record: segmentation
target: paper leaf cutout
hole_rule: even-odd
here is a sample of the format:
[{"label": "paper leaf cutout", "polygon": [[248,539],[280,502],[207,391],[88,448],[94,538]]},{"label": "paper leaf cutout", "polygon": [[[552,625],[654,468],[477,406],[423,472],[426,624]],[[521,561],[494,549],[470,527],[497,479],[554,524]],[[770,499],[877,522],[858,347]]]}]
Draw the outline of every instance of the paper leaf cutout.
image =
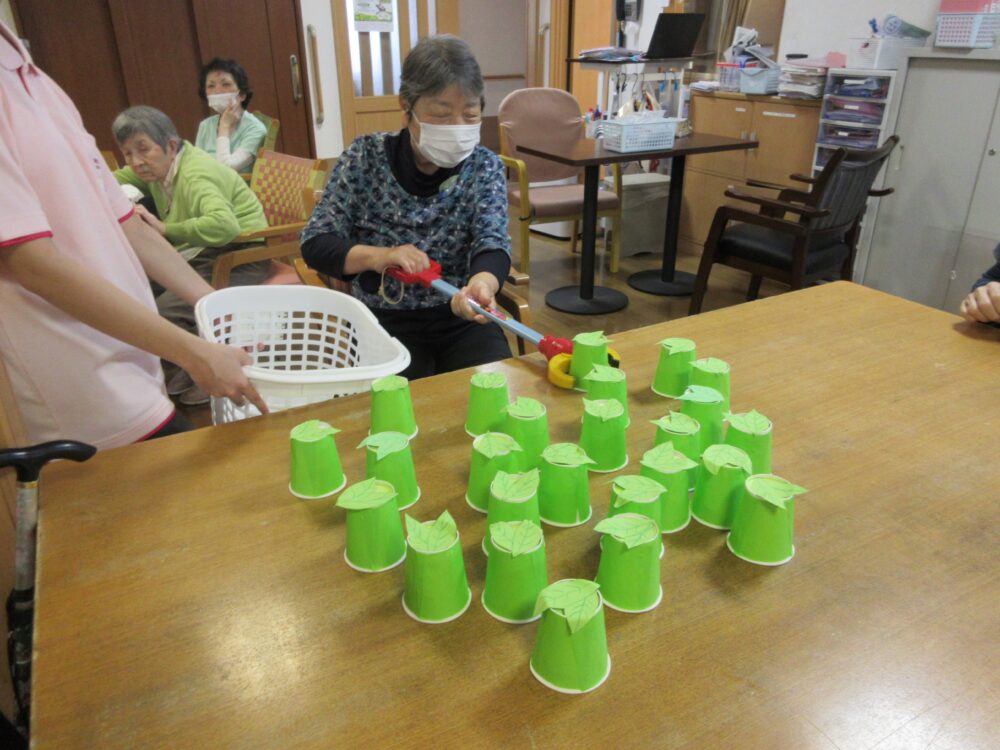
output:
[{"label": "paper leaf cutout", "polygon": [[722,467],[742,469],[748,476],[753,473],[752,462],[748,454],[740,448],[723,444],[716,444],[708,447],[703,453],[701,458],[704,465],[713,475],[718,473]]},{"label": "paper leaf cutout", "polygon": [[670,474],[696,467],[697,463],[688,458],[680,452],[673,448],[672,442],[666,442],[645,452],[640,462],[641,465],[663,474]]},{"label": "paper leaf cutout", "polygon": [[692,363],[692,367],[707,373],[716,374],[723,374],[729,371],[730,367],[728,363],[720,359],[712,357],[699,359]]},{"label": "paper leaf cutout", "polygon": [[532,551],[537,548],[542,541],[543,537],[542,529],[533,522],[525,520],[500,522],[490,525],[489,529],[492,543],[497,548],[510,553],[515,557]]},{"label": "paper leaf cutout", "polygon": [[749,412],[743,413],[732,413],[728,415],[727,420],[730,425],[742,432],[752,435],[766,435],[772,428],[772,422],[765,416],[754,409]]},{"label": "paper leaf cutout", "polygon": [[660,483],[653,479],[638,475],[627,475],[617,477],[612,482],[616,498],[614,507],[620,507],[630,502],[641,503],[655,502],[666,490]]},{"label": "paper leaf cutout", "polygon": [[526,500],[533,496],[538,490],[540,474],[538,468],[522,473],[510,473],[502,471],[498,471],[491,485],[491,491],[495,496],[504,500]]},{"label": "paper leaf cutout", "polygon": [[440,552],[448,548],[454,543],[457,533],[457,528],[453,518],[446,509],[434,522],[419,522],[408,514],[405,515],[408,543],[417,551],[430,554]]},{"label": "paper leaf cutout", "polygon": [[505,411],[512,417],[523,419],[535,419],[545,415],[546,411],[545,406],[537,400],[527,397],[518,397],[514,402],[509,404],[505,407]]},{"label": "paper leaf cutout", "polygon": [[595,526],[595,531],[608,534],[631,549],[642,544],[648,543],[658,538],[660,534],[658,524],[652,518],[634,513],[623,513],[616,516],[604,519]]},{"label": "paper leaf cutout", "polygon": [[749,477],[745,485],[748,492],[759,499],[765,501],[783,509],[786,507],[786,503],[791,500],[797,495],[805,493],[809,491],[773,474],[762,474]]},{"label": "paper leaf cutout", "polygon": [[684,392],[679,398],[681,400],[702,403],[718,403],[724,400],[723,395],[717,390],[710,387],[698,385],[689,385]]},{"label": "paper leaf cutout", "polygon": [[370,389],[374,392],[384,392],[405,389],[408,385],[408,381],[405,377],[397,375],[388,375],[373,381]]},{"label": "paper leaf cutout", "polygon": [[606,345],[610,340],[604,335],[603,331],[596,331],[592,332],[582,332],[573,337],[573,342],[586,346],[599,346]]},{"label": "paper leaf cutout", "polygon": [[605,422],[621,417],[624,413],[624,408],[619,401],[612,399],[606,399],[590,400],[584,399],[584,408],[587,413],[600,419]]},{"label": "paper leaf cutout", "polygon": [[472,385],[481,388],[488,389],[504,387],[508,383],[504,374],[496,372],[480,372],[473,375],[471,379]]},{"label": "paper leaf cutout", "polygon": [[293,428],[290,433],[290,437],[295,440],[303,442],[313,442],[321,439],[325,437],[334,435],[341,431],[323,421],[314,419],[302,423]]},{"label": "paper leaf cutout", "polygon": [[349,510],[362,510],[379,507],[395,498],[397,494],[392,483],[372,478],[355,484],[345,490],[336,502],[336,506]]},{"label": "paper leaf cutout", "polygon": [[515,451],[521,451],[519,444],[510,436],[504,433],[494,432],[489,432],[481,435],[476,438],[473,443],[474,449],[483,455],[488,458],[494,458],[505,455]]},{"label": "paper leaf cutout", "polygon": [[619,382],[627,377],[622,370],[607,365],[595,364],[590,373],[585,376],[583,380],[598,382]]},{"label": "paper leaf cutout", "polygon": [[697,420],[680,412],[670,411],[667,415],[657,420],[652,420],[651,423],[660,429],[671,434],[682,435],[690,435],[695,433],[700,429],[700,425]]},{"label": "paper leaf cutout", "polygon": [[686,352],[695,351],[696,345],[694,341],[686,338],[668,338],[659,342],[661,347],[667,349],[670,354],[674,354]]},{"label": "paper leaf cutout", "polygon": [[357,447],[370,447],[375,449],[376,453],[376,460],[380,461],[387,456],[405,449],[409,443],[408,437],[402,433],[391,431],[387,431],[370,435],[363,440]]},{"label": "paper leaf cutout", "polygon": [[572,467],[595,463],[595,460],[589,458],[584,450],[578,445],[570,443],[556,443],[548,446],[543,450],[542,455],[543,460],[553,465],[561,466]]},{"label": "paper leaf cutout", "polygon": [[596,614],[599,601],[598,592],[599,586],[596,582],[582,579],[565,579],[552,584],[541,591],[536,602],[534,614],[538,615],[550,609],[566,618],[571,633],[577,632]]}]

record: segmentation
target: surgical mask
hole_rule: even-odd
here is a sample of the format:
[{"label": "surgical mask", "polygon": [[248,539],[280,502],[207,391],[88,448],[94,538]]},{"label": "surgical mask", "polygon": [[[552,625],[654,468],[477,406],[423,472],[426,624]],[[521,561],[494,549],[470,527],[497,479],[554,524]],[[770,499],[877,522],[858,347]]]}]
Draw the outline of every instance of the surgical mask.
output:
[{"label": "surgical mask", "polygon": [[411,110],[412,119],[420,126],[419,141],[415,144],[420,153],[435,165],[444,168],[454,167],[473,153],[480,140],[480,123],[469,125],[445,125],[421,123]]},{"label": "surgical mask", "polygon": [[236,101],[238,96],[238,92],[228,92],[230,93],[212,94],[207,96],[208,104],[211,109],[220,114],[226,111],[230,104]]}]

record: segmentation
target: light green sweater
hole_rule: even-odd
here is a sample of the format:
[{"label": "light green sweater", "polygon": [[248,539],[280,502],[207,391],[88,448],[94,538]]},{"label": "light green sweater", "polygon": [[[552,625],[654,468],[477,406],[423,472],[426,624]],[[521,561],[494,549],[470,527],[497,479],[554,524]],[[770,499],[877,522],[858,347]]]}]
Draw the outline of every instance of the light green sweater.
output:
[{"label": "light green sweater", "polygon": [[266,228],[267,222],[261,204],[239,174],[218,162],[202,150],[185,141],[173,184],[172,201],[168,210],[166,197],[160,183],[148,183],[140,179],[130,167],[119,169],[114,174],[119,183],[132,185],[153,198],[157,211],[166,228],[166,238],[176,247],[188,246],[219,247],[229,244],[242,232],[254,231]]}]

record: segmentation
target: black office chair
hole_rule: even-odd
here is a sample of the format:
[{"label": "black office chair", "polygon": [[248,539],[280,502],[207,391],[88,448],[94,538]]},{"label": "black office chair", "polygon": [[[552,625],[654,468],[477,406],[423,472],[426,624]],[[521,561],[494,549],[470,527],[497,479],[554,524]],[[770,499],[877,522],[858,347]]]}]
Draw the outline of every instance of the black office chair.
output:
[{"label": "black office chair", "polygon": [[[759,206],[759,213],[733,206],[722,206],[717,209],[704,249],[691,300],[689,314],[700,313],[713,263],[722,264],[749,272],[751,277],[746,300],[756,300],[763,276],[788,284],[793,291],[820,279],[838,276],[846,281],[851,279],[861,224],[868,197],[889,195],[893,189],[873,190],[872,185],[882,166],[900,139],[893,135],[878,149],[869,151],[837,149],[816,178],[795,174],[790,178],[810,185],[809,190],[781,189],[776,199],[747,194],[732,188],[725,192],[725,196]],[[766,184],[748,181],[754,187],[773,188]],[[786,220],[786,214],[795,216]]]}]

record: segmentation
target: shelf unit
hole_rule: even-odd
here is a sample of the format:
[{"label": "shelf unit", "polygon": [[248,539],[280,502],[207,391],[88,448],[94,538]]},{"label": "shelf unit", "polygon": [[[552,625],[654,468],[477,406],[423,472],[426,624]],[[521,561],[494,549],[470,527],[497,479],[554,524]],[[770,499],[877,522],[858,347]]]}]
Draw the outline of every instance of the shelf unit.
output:
[{"label": "shelf unit", "polygon": [[[842,68],[830,70],[827,77],[813,161],[813,171],[815,175],[823,168],[833,151],[842,146],[855,149],[873,149],[879,147],[890,135],[888,128],[891,104],[895,92],[896,70],[883,70]],[[871,95],[858,95],[863,91]]]}]

